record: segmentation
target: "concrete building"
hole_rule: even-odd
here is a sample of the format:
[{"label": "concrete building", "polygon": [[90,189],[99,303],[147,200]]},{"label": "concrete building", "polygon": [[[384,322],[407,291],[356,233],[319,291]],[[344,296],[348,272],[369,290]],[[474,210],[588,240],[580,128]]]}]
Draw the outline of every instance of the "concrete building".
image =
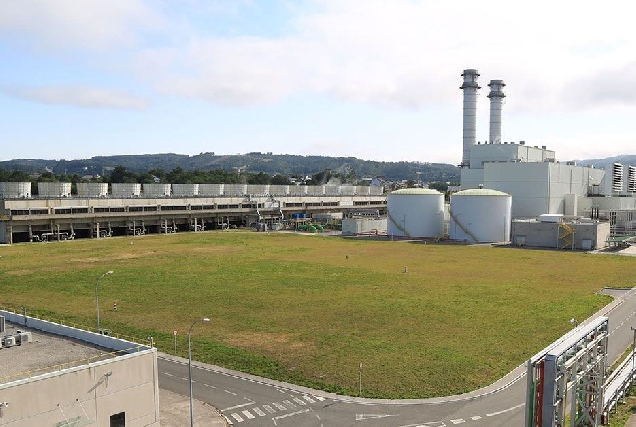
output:
[{"label": "concrete building", "polygon": [[550,221],[533,220],[513,220],[511,231],[513,244],[520,246],[583,250],[592,250],[605,247],[610,234],[610,223],[593,220]]},{"label": "concrete building", "polygon": [[57,427],[94,425],[116,427],[156,427],[160,425],[157,359],[156,349],[131,342],[53,323],[6,311],[0,311],[7,321],[6,336],[11,336],[19,330],[32,334],[33,340],[14,346],[6,337],[0,355],[0,425],[13,427],[49,426]]}]

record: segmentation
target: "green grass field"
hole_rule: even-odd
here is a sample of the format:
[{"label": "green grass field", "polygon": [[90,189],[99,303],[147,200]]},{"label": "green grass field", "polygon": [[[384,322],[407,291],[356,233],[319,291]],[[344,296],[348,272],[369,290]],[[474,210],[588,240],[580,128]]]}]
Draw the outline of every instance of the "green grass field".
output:
[{"label": "green grass field", "polygon": [[260,375],[357,396],[359,363],[363,363],[363,395],[369,397],[426,397],[460,393],[489,384],[520,364],[570,328],[569,318],[583,320],[610,301],[594,293],[606,286],[632,287],[636,282],[636,258],[566,252],[348,239],[283,233],[207,232],[5,246],[0,247],[0,304],[13,309],[26,305],[28,312],[90,328],[95,328],[95,281],[107,269],[115,272],[100,281],[101,326],[140,340],[152,335],[160,351],[174,352],[172,330],[178,330],[177,354],[186,356],[187,329],[196,318],[210,317],[212,322],[197,324],[193,330],[193,358]]}]

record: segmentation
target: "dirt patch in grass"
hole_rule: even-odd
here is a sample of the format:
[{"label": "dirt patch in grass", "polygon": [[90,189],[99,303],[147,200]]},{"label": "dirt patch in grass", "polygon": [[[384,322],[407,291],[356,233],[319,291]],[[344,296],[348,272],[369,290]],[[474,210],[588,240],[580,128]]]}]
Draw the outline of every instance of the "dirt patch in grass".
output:
[{"label": "dirt patch in grass", "polygon": [[6,274],[16,276],[22,276],[31,274],[34,272],[31,270],[15,270],[11,271],[7,271]]}]

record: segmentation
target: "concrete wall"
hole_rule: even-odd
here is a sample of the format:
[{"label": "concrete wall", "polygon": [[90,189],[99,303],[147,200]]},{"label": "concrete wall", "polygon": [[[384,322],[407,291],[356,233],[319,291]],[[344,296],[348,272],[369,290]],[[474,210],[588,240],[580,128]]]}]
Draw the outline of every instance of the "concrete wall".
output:
[{"label": "concrete wall", "polygon": [[70,337],[116,350],[128,350],[128,354],[100,361],[49,373],[0,385],[1,401],[9,403],[9,407],[3,408],[0,424],[13,427],[48,426],[67,425],[58,423],[79,418],[79,425],[89,425],[108,426],[112,415],[125,412],[126,427],[159,426],[159,398],[157,356],[156,349],[127,341],[0,310],[0,314],[10,322],[66,337]]},{"label": "concrete wall", "polygon": [[124,412],[127,427],[159,426],[159,397],[157,375],[156,351],[152,350],[120,357],[0,385],[0,393],[3,401],[9,403],[8,408],[3,408],[1,422],[3,426],[17,427],[66,425],[61,423],[75,419],[81,420],[77,425],[110,426],[110,416]]},{"label": "concrete wall", "polygon": [[351,218],[353,219],[342,219],[342,235],[352,235],[373,233],[382,234],[386,234],[387,230],[387,219]]},{"label": "concrete wall", "polygon": [[[517,221],[512,221],[512,243],[520,246],[554,248],[558,248],[560,243],[559,238],[559,223],[540,222],[532,220],[519,220]],[[591,240],[592,249],[602,248],[606,246],[606,240],[610,233],[610,225],[606,222],[601,223],[597,222],[573,222],[566,224],[574,229],[573,243],[574,249],[581,250],[584,248],[584,240]]]}]

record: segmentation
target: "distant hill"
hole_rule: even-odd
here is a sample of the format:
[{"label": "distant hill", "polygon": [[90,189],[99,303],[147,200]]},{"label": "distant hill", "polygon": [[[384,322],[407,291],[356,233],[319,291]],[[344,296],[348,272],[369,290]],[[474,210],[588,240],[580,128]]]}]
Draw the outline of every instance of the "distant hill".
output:
[{"label": "distant hill", "polygon": [[620,163],[624,165],[636,165],[636,155],[622,155],[611,157],[598,159],[576,160],[577,164],[584,165],[592,165],[597,168],[605,167],[610,164],[615,162]]},{"label": "distant hill", "polygon": [[295,175],[308,176],[329,170],[335,173],[352,174],[359,178],[383,177],[391,181],[407,180],[429,182],[459,182],[459,168],[449,164],[410,162],[386,162],[362,160],[352,157],[343,157],[280,155],[253,152],[241,155],[216,155],[212,153],[203,153],[191,156],[171,153],[160,154],[97,156],[89,159],[73,160],[18,159],[0,162],[0,169],[30,173],[41,173],[47,170],[55,174],[101,175],[108,174],[112,167],[121,166],[132,172],[142,173],[154,169],[161,169],[167,172],[179,167],[185,170],[237,170],[254,173],[262,172],[270,175],[279,174],[287,176]]}]

